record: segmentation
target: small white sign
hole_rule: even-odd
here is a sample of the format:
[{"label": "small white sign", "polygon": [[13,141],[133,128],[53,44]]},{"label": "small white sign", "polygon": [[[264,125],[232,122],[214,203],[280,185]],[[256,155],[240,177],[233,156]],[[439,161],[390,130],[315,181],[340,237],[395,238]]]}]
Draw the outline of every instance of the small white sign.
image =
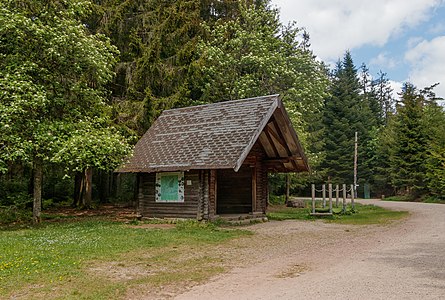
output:
[{"label": "small white sign", "polygon": [[192,181],[191,180],[187,180],[186,182],[187,186],[188,186],[192,185]]}]

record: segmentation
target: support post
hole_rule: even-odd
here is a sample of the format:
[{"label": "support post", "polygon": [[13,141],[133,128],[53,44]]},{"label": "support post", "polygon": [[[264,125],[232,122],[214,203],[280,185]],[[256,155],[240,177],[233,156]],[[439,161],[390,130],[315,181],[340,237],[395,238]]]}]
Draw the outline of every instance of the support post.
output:
[{"label": "support post", "polygon": [[327,207],[326,206],[326,186],[324,183],[322,186],[322,194],[323,204],[323,208]]},{"label": "support post", "polygon": [[339,205],[339,186],[337,183],[336,188],[336,207],[340,206]]},{"label": "support post", "polygon": [[353,212],[355,208],[355,193],[354,193],[355,191],[353,185],[351,185],[351,204]]},{"label": "support post", "polygon": [[347,196],[346,184],[344,184],[342,185],[343,193],[343,207],[342,209],[344,214],[346,211],[346,194]]},{"label": "support post", "polygon": [[316,214],[315,213],[315,184],[312,184],[311,187],[312,204],[312,213]]},{"label": "support post", "polygon": [[357,166],[358,148],[358,132],[355,132],[354,153],[354,178],[353,189],[351,189],[351,195],[354,194],[354,197],[357,197],[357,190],[356,192],[357,186]]},{"label": "support post", "polygon": [[332,215],[332,185],[330,182],[328,185],[329,204],[329,211]]}]

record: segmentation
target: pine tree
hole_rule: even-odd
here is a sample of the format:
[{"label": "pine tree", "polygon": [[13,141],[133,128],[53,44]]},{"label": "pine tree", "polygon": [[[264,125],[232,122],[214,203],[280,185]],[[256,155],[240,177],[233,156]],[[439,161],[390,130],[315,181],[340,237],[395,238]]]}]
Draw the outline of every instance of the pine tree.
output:
[{"label": "pine tree", "polygon": [[360,175],[365,175],[367,183],[371,185],[372,191],[376,194],[388,194],[389,179],[388,166],[388,162],[389,156],[387,152],[388,148],[388,142],[391,138],[385,127],[388,123],[393,110],[392,108],[395,102],[392,95],[392,89],[386,74],[380,71],[378,74],[378,78],[374,80],[370,74],[368,68],[362,63],[360,77],[361,93],[362,99],[368,103],[371,114],[371,118],[367,124],[369,125],[367,139],[360,144],[366,150],[362,152],[362,170],[367,170]]},{"label": "pine tree", "polygon": [[390,168],[391,182],[399,194],[410,194],[416,196],[420,195],[425,189],[425,163],[427,147],[427,138],[425,130],[422,123],[423,108],[425,103],[425,99],[412,84],[406,83],[403,88],[401,96],[401,102],[398,106],[393,131],[394,137],[394,143],[390,151]]},{"label": "pine tree", "polygon": [[[427,101],[423,111],[423,116],[422,123],[424,127],[428,142],[425,164],[426,172],[426,184],[429,193],[436,197],[445,199],[445,110],[434,101]],[[436,98],[434,94],[429,94],[430,98],[434,99]]]},{"label": "pine tree", "polygon": [[110,0],[100,1],[96,8],[96,17],[90,21],[91,30],[101,32],[109,36],[118,47],[121,54],[119,63],[116,68],[117,75],[112,87],[112,97],[115,105],[117,122],[140,135],[148,128],[153,120],[165,109],[186,105],[191,97],[190,83],[191,79],[189,68],[192,62],[196,59],[195,55],[197,43],[203,35],[201,14],[204,10],[201,1],[195,0],[168,1],[160,0],[130,0],[122,3]]},{"label": "pine tree", "polygon": [[359,140],[359,158],[358,177],[364,181],[368,181],[370,176],[365,163],[368,158],[366,151],[366,145],[370,138],[369,132],[375,124],[369,105],[368,99],[361,94],[361,87],[357,72],[350,53],[346,52],[342,62],[338,62],[331,80],[330,97],[325,100],[325,104],[323,122],[325,129],[325,136],[326,156],[322,165],[332,182],[337,183],[353,182],[353,170],[354,138],[355,132],[358,132]]},{"label": "pine tree", "polygon": [[376,115],[378,120],[379,120],[379,124],[387,124],[390,117],[394,112],[396,102],[393,96],[393,88],[391,87],[389,79],[387,78],[387,74],[380,71],[378,74],[378,78],[372,82],[372,93],[374,97],[377,101],[371,108]]}]

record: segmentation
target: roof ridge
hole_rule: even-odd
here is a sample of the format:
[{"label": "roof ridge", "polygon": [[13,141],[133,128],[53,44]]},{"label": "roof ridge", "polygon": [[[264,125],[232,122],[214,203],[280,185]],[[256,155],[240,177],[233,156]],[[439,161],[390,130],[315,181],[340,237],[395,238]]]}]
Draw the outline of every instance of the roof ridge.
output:
[{"label": "roof ridge", "polygon": [[247,98],[232,100],[223,101],[211,103],[196,105],[184,107],[167,109],[162,112],[162,113],[167,112],[178,110],[182,110],[200,107],[210,106],[225,105],[229,103],[236,103],[246,101],[250,101],[259,99],[264,98],[273,98],[271,97],[279,98],[280,94],[272,94],[270,95],[260,96]]}]

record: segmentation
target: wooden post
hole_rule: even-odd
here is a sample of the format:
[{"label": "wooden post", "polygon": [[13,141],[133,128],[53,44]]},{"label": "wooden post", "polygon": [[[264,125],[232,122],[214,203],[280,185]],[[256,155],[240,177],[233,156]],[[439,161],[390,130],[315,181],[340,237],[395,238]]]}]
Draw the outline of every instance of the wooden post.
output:
[{"label": "wooden post", "polygon": [[332,215],[332,185],[330,182],[328,185],[329,204],[329,211]]},{"label": "wooden post", "polygon": [[312,203],[312,213],[315,213],[315,184],[312,184],[311,187]]},{"label": "wooden post", "polygon": [[355,192],[354,187],[355,186],[351,185],[351,202],[352,210],[354,210],[355,206],[354,199],[355,201]]},{"label": "wooden post", "polygon": [[353,193],[356,198],[357,196],[356,192],[357,184],[357,166],[358,148],[358,132],[355,132],[354,155],[354,180],[353,187],[351,190],[351,196]]},{"label": "wooden post", "polygon": [[344,214],[346,211],[346,194],[347,196],[346,184],[344,184],[342,185],[343,191],[343,207],[342,209]]},{"label": "wooden post", "polygon": [[326,206],[326,188],[324,183],[322,186],[322,192],[323,204],[323,208],[327,207]]},{"label": "wooden post", "polygon": [[339,186],[337,183],[336,188],[336,207],[340,206],[339,205]]}]

